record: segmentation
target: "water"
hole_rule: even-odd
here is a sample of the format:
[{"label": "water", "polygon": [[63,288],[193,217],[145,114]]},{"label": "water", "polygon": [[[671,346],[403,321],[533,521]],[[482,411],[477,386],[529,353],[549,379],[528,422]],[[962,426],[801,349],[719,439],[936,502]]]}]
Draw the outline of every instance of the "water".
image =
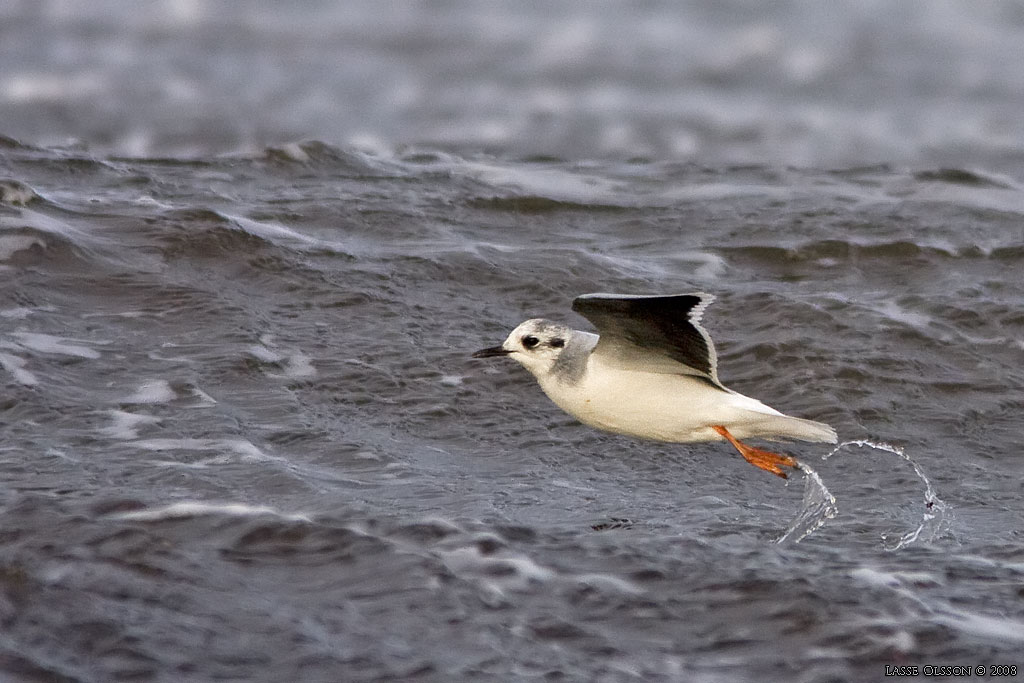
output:
[{"label": "water", "polygon": [[818,472],[804,463],[800,463],[800,468],[804,476],[804,491],[802,503],[799,512],[776,543],[800,542],[838,514],[839,510],[835,496],[828,489]]},{"label": "water", "polygon": [[[131,4],[9,3],[0,8],[0,525],[0,668],[6,681],[297,680],[861,681],[881,678],[886,664],[1018,664],[1024,627],[1020,428],[1024,349],[1024,185],[1018,56],[1024,18],[1015,3],[836,4],[782,3],[756,16],[744,5],[644,3],[617,6],[432,3],[375,11],[377,4],[300,2],[288,8],[196,1]],[[813,443],[785,447],[816,473],[786,481],[754,469],[723,444],[665,445],[598,433],[558,412],[521,367],[469,359],[528,316],[586,323],[569,311],[573,295],[591,291],[648,292],[713,291],[705,322],[718,344],[722,381],[785,412],[831,423],[848,444],[836,453]]]},{"label": "water", "polygon": [[[904,449],[898,446],[861,439],[843,443],[822,457],[827,460],[847,446],[867,447],[880,451],[894,454],[908,462],[916,475],[924,485],[923,505],[920,522],[916,528],[904,533],[893,543],[886,546],[891,550],[899,550],[922,539],[922,533],[926,540],[932,540],[944,532],[950,523],[951,512],[948,507],[937,495],[931,482],[918,463],[908,456]],[[806,490],[804,508],[805,514],[814,513],[824,505],[824,511],[816,516],[817,529],[825,518],[832,518],[837,510],[834,508],[835,500],[824,488],[819,478],[812,475]]]}]

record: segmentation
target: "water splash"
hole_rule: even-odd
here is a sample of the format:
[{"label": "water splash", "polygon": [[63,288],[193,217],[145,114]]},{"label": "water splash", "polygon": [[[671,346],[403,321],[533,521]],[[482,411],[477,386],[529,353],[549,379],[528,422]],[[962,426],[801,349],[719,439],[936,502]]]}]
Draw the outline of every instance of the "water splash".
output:
[{"label": "water splash", "polygon": [[838,512],[837,500],[827,488],[818,473],[810,467],[803,463],[799,463],[799,467],[804,474],[804,493],[800,512],[776,543],[780,544],[791,541],[798,543],[823,525],[827,519],[833,519]]},{"label": "water splash", "polygon": [[908,462],[925,486],[924,499],[924,512],[920,523],[917,528],[900,536],[894,543],[889,543],[888,535],[882,538],[886,542],[885,549],[894,551],[901,549],[919,540],[929,541],[935,538],[943,528],[949,513],[947,506],[936,494],[932,484],[921,468],[901,447],[882,442],[860,439],[840,443],[830,452],[821,457],[825,461],[849,445],[861,448],[866,447],[896,455]]}]

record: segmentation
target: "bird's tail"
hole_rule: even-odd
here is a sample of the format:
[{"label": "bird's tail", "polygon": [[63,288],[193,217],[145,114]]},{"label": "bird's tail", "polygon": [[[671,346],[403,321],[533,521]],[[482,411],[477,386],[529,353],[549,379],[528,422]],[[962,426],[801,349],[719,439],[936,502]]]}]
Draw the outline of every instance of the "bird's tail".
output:
[{"label": "bird's tail", "polygon": [[779,414],[781,415],[759,416],[756,429],[763,432],[763,438],[774,439],[792,439],[811,442],[837,443],[837,435],[834,429],[829,425],[819,422]]}]

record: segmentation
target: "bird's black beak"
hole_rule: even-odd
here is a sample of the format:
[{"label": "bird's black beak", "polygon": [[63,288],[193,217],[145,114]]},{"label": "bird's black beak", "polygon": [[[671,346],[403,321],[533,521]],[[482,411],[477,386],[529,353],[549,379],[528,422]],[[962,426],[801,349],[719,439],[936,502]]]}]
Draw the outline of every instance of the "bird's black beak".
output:
[{"label": "bird's black beak", "polygon": [[486,348],[478,351],[472,354],[472,358],[484,358],[508,355],[513,352],[500,346],[496,346],[494,347]]}]

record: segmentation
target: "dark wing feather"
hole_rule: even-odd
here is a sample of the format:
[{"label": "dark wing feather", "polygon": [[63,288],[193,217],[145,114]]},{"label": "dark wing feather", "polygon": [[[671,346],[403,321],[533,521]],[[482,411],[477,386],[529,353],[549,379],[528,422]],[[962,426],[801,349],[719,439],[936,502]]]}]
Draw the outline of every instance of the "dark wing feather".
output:
[{"label": "dark wing feather", "polygon": [[601,338],[593,351],[613,360],[635,367],[640,361],[653,372],[676,372],[704,377],[721,386],[717,376],[717,358],[712,339],[699,323],[703,309],[712,302],[714,297],[703,292],[679,295],[634,296],[610,294],[587,294],[574,299],[572,309],[587,318],[596,328]]}]

